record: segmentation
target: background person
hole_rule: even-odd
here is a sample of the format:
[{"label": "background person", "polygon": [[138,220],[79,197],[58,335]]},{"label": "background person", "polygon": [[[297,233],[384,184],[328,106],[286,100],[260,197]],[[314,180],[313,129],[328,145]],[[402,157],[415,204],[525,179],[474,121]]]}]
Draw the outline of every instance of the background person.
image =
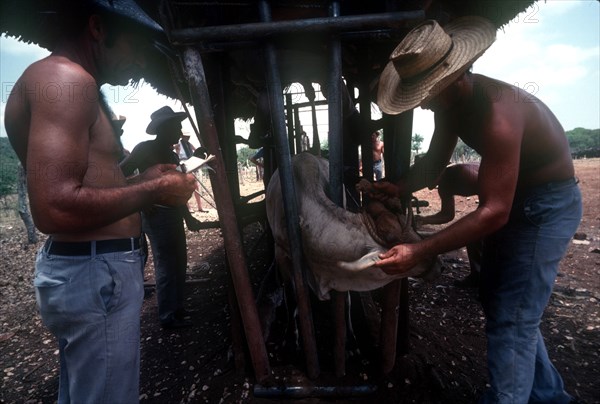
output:
[{"label": "background person", "polygon": [[[70,16],[56,13],[64,21],[55,28],[63,31],[50,56],[30,65],[14,86],[6,104],[5,125],[9,139],[27,173],[28,192],[33,219],[38,229],[50,236],[37,255],[34,284],[38,306],[44,324],[58,340],[60,369],[58,402],[131,403],[139,401],[140,317],[143,295],[143,253],[140,247],[141,222],[139,211],[154,203],[170,206],[184,205],[194,190],[194,177],[177,172],[172,164],[152,166],[128,183],[118,166],[121,145],[111,123],[109,110],[100,93],[101,84],[127,85],[132,76],[141,76],[146,61],[142,51],[164,36],[161,29],[132,1],[126,0],[73,2]],[[57,87],[67,96],[50,99],[39,95],[35,89]]]},{"label": "background person", "polygon": [[561,260],[582,217],[581,194],[576,181],[568,144],[563,128],[548,107],[529,93],[503,82],[469,72],[468,68],[494,41],[496,27],[481,17],[461,17],[452,21],[443,29],[434,21],[427,21],[414,28],[393,52],[379,82],[378,104],[385,113],[397,114],[419,106],[434,111],[435,129],[428,152],[398,185],[375,183],[379,191],[399,195],[412,192],[434,183],[450,158],[459,136],[482,156],[478,177],[479,205],[476,209],[436,234],[417,243],[397,245],[382,255],[378,265],[387,273],[403,272],[428,256],[454,250],[477,240],[484,239],[480,292],[486,320],[487,354],[490,387],[481,398],[482,403],[534,402],[547,403],[568,403],[573,399],[564,389],[563,380],[549,359],[539,327],[544,309],[548,302]]},{"label": "background person", "polygon": [[373,132],[371,137],[372,141],[373,165],[373,171],[377,182],[383,178],[383,171],[384,163],[383,165],[384,142],[380,138],[379,132]]},{"label": "background person", "polygon": [[[186,318],[184,306],[185,286],[185,279],[187,267],[187,246],[182,212],[188,209],[155,204],[151,209],[147,209],[142,212],[143,230],[148,237],[152,248],[157,294],[159,319],[162,329],[174,329],[188,327],[193,324]],[[135,146],[130,155],[121,164],[122,170],[127,174],[133,172],[136,168],[142,171],[155,164],[175,164],[179,163],[179,158],[173,150],[173,145],[178,142],[182,134],[181,121],[186,118],[185,112],[174,112],[170,107],[165,106],[152,113],[150,122],[146,130],[147,134],[156,135],[154,140],[142,142]]]},{"label": "background person", "polygon": [[[184,133],[181,137],[181,139],[177,142],[175,150],[178,155],[180,160],[187,160],[193,156],[196,149],[189,141],[190,135]],[[194,196],[196,203],[198,212],[209,212],[203,209],[200,184],[196,181],[196,188],[194,192]],[[194,212],[188,201],[187,207],[189,212]]]},{"label": "background person", "polygon": [[[438,192],[441,204],[440,211],[432,215],[424,216],[415,216],[415,221],[418,227],[430,224],[436,225],[443,224],[450,222],[455,219],[455,195],[466,196],[477,195],[477,184],[479,164],[475,163],[466,163],[462,164],[453,164],[446,167],[441,175],[437,185]],[[470,268],[470,274],[465,278],[454,283],[457,287],[478,287],[481,263],[482,245],[481,240],[476,241],[466,245]]]},{"label": "background person", "polygon": [[254,155],[249,158],[249,161],[253,163],[256,167],[256,181],[260,181],[263,179],[264,173],[264,149],[262,146]]}]

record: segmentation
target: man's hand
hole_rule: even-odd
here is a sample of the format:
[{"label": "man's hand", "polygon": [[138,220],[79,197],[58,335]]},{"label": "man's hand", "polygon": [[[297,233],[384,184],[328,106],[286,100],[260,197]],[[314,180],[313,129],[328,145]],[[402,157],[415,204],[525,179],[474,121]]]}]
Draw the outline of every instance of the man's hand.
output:
[{"label": "man's hand", "polygon": [[155,203],[170,206],[180,206],[185,205],[195,190],[196,179],[193,174],[187,174],[181,173],[173,169],[161,171],[160,184],[157,190],[157,198]]},{"label": "man's hand", "polygon": [[144,172],[140,174],[139,179],[141,181],[146,181],[161,177],[165,172],[175,170],[177,166],[174,164],[158,164],[148,168]]},{"label": "man's hand", "polygon": [[377,200],[384,201],[390,198],[398,198],[401,196],[401,192],[400,188],[396,185],[390,182],[386,181],[380,181],[373,183],[369,195],[372,198]]},{"label": "man's hand", "polygon": [[416,253],[416,244],[398,244],[386,252],[379,255],[380,261],[376,262],[375,265],[381,268],[386,273],[390,275],[399,274],[405,272],[418,264],[419,260]]}]

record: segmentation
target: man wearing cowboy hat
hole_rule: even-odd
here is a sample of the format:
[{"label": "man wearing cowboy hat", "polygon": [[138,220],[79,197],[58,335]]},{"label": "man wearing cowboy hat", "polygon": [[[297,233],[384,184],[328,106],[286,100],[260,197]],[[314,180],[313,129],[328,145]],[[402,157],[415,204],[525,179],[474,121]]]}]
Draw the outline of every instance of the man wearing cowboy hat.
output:
[{"label": "man wearing cowboy hat", "polygon": [[[188,327],[192,325],[190,321],[185,319],[184,300],[185,277],[187,266],[187,250],[184,223],[184,214],[189,213],[186,206],[166,206],[162,204],[158,204],[142,212],[143,230],[148,237],[152,248],[157,292],[159,320],[162,328],[173,329]],[[173,145],[177,143],[182,135],[182,122],[186,117],[186,112],[174,112],[169,106],[164,106],[151,114],[151,120],[145,132],[157,137],[153,140],[142,142],[135,146],[130,155],[120,164],[123,171],[127,176],[137,169],[143,172],[147,167],[157,164],[178,164],[180,158],[173,150]]]},{"label": "man wearing cowboy hat", "polygon": [[469,72],[469,67],[495,40],[495,26],[481,17],[463,17],[452,21],[442,29],[435,21],[426,21],[409,33],[392,54],[379,82],[378,104],[387,114],[397,114],[419,106],[432,110],[435,115],[435,129],[429,150],[399,184],[376,184],[378,191],[400,195],[433,185],[449,160],[459,137],[482,156],[477,183],[480,204],[476,209],[438,233],[418,243],[397,245],[382,255],[376,265],[389,274],[406,271],[427,256],[454,250],[480,239],[484,240],[480,285],[481,300],[486,317],[487,350],[490,389],[483,395],[481,402],[518,403],[567,403],[572,397],[564,391],[563,381],[549,359],[539,327],[544,309],[548,302],[560,262],[582,216],[581,197],[563,128],[548,107],[535,97],[509,84]]},{"label": "man wearing cowboy hat", "polygon": [[109,112],[98,91],[103,83],[126,85],[133,76],[139,76],[146,60],[140,50],[152,44],[148,39],[163,35],[160,29],[132,0],[95,1],[69,2],[68,18],[57,29],[70,25],[55,45],[51,55],[29,66],[15,85],[6,105],[5,123],[9,139],[26,171],[29,195],[34,221],[39,230],[50,235],[37,257],[34,283],[38,305],[43,322],[56,337],[59,345],[60,373],[58,402],[129,403],[139,402],[140,315],[143,298],[143,269],[144,255],[140,247],[141,223],[140,210],[155,203],[176,206],[185,204],[194,189],[194,177],[176,171],[174,165],[159,165],[150,168],[128,183],[118,166],[120,146],[111,124]]}]

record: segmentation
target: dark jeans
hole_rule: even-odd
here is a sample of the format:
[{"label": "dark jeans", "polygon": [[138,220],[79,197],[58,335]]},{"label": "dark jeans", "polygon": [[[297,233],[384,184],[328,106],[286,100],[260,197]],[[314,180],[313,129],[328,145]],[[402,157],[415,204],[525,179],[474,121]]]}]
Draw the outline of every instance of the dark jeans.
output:
[{"label": "dark jeans", "polygon": [[160,207],[154,206],[151,212],[144,212],[142,216],[143,230],[149,238],[153,256],[158,304],[159,319],[162,324],[170,322],[177,311],[183,309],[185,282],[187,263],[187,247],[183,219],[180,212],[177,208]]}]

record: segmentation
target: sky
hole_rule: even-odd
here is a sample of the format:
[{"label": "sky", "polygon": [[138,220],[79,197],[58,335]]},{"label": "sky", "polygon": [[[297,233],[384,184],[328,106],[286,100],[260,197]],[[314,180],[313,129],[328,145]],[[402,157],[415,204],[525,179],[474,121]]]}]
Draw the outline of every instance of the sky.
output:
[{"label": "sky", "polygon": [[[498,32],[496,41],[480,59],[475,62],[472,72],[483,74],[517,86],[533,94],[549,106],[567,131],[581,126],[590,129],[600,128],[600,2],[593,0],[549,0],[535,2],[533,7],[522,13]],[[181,103],[158,94],[146,83],[142,82],[136,87],[103,86],[103,91],[115,112],[128,118],[124,126],[123,143],[130,151],[138,142],[154,138],[144,134],[152,112],[165,105],[169,105],[176,111],[183,110]],[[47,55],[47,50],[2,36],[0,40],[0,81],[1,85],[0,116],[0,136],[6,136],[4,125],[4,110],[6,100],[14,83],[29,64]],[[423,148],[427,148],[434,128],[432,112],[416,108],[412,132],[424,136]],[[236,130],[242,135],[247,131],[248,123],[236,122]],[[184,121],[184,132],[194,133],[188,121]],[[327,123],[326,115],[320,113],[319,122]],[[310,124],[310,118],[300,117],[303,123]],[[309,125],[304,126],[307,133],[313,132]],[[197,144],[196,138],[192,135],[192,142]],[[320,128],[320,133],[327,133]]]}]

